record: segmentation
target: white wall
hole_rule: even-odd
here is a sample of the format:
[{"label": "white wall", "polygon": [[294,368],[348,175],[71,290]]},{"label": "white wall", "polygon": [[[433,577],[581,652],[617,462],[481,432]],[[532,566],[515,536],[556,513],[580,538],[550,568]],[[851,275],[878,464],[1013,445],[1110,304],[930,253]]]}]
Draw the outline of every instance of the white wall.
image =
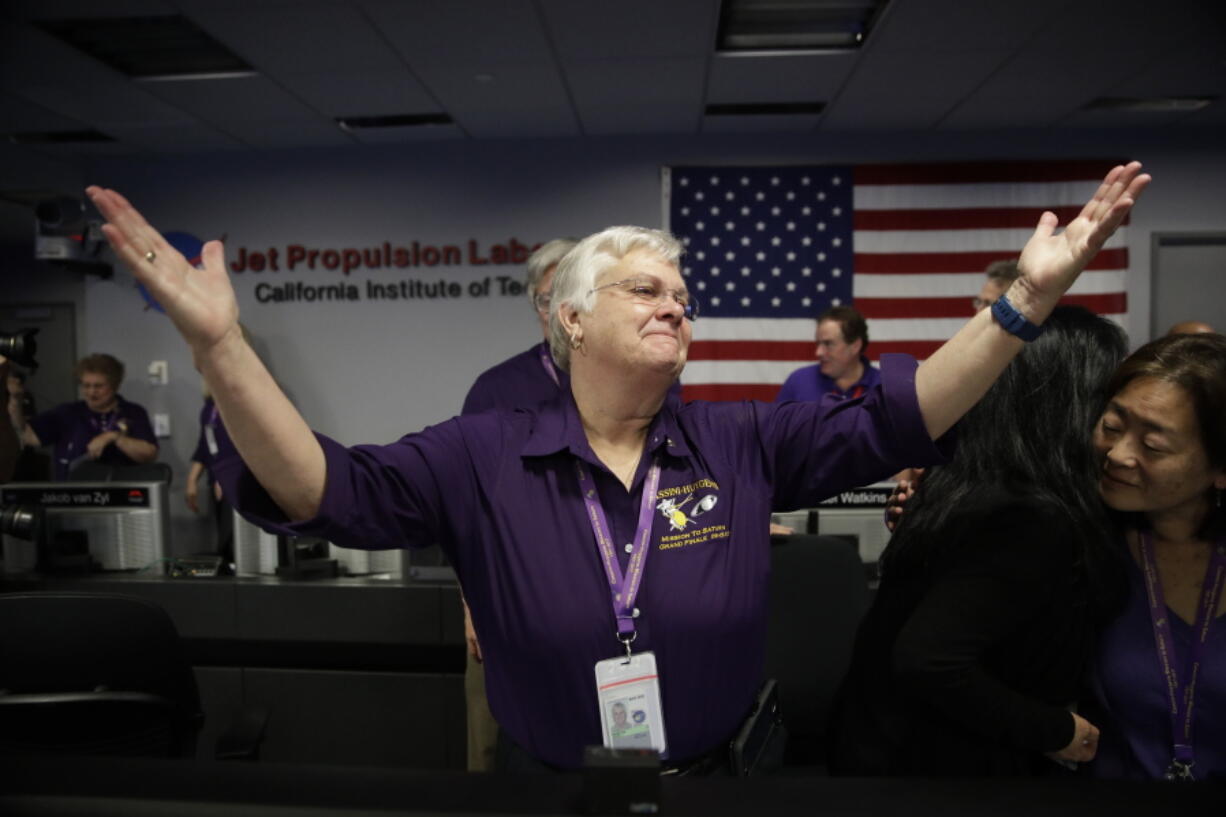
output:
[{"label": "white wall", "polygon": [[[1021,158],[1142,157],[1157,181],[1134,217],[1130,240],[1133,269],[1129,289],[1134,344],[1147,340],[1149,304],[1149,233],[1158,230],[1221,230],[1226,223],[1226,150],[1208,138],[1169,144],[1156,135],[1075,133],[1054,136],[1044,133],[845,135],[835,139],[813,135],[419,144],[337,153],[225,154],[147,162],[109,160],[94,167],[89,181],[121,189],[163,230],[181,230],[205,238],[226,235],[229,247],[282,247],[292,243],[336,248],[413,241],[462,245],[473,237],[484,246],[513,237],[532,243],[563,235],[581,236],[613,223],[661,224],[659,168],[663,165],[693,163],[843,163]],[[255,275],[234,276],[243,318],[273,372],[314,427],[347,443],[385,441],[456,414],[469,384],[480,371],[535,342],[537,329],[525,298],[275,305],[255,303]],[[82,350],[106,350],[126,361],[132,374],[123,393],[154,411],[171,413],[173,437],[163,443],[164,457],[181,476],[194,445],[200,389],[187,352],[164,316],[146,308],[129,275],[120,272],[113,280],[85,282],[87,320],[78,328]],[[354,271],[351,281],[445,278],[467,285],[494,268],[441,267],[389,272]],[[171,383],[153,387],[139,376],[154,359],[169,360]],[[334,284],[343,276],[318,269],[313,272],[280,273],[280,280]],[[182,553],[200,526],[180,517],[175,526]],[[523,268],[514,265],[494,273],[520,276]],[[173,503],[181,505],[182,481],[178,480]]]}]

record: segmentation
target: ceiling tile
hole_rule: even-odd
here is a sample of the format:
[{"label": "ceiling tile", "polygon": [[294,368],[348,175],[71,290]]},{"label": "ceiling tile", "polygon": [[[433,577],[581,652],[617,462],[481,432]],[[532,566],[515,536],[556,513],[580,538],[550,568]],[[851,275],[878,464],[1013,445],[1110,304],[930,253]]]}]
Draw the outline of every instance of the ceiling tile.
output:
[{"label": "ceiling tile", "polygon": [[827,101],[834,97],[854,66],[857,55],[848,53],[765,56],[743,55],[717,55],[711,59],[706,102],[713,103]]},{"label": "ceiling tile", "polygon": [[471,136],[481,138],[540,136],[544,137],[573,136],[579,133],[578,121],[566,92],[552,66],[518,66],[504,65],[484,73],[480,81],[471,73],[454,68],[432,67],[421,70],[422,79],[430,86],[456,122]]},{"label": "ceiling tile", "polygon": [[705,60],[695,59],[659,59],[577,66],[570,71],[571,89],[584,131],[588,135],[636,133],[697,133],[702,114],[701,79],[705,71]]},{"label": "ceiling tile", "polygon": [[711,0],[621,0],[586,0],[580,3],[569,0],[542,0],[541,5],[549,31],[563,64],[605,63],[612,60],[704,57],[713,51],[718,20],[718,2]]}]

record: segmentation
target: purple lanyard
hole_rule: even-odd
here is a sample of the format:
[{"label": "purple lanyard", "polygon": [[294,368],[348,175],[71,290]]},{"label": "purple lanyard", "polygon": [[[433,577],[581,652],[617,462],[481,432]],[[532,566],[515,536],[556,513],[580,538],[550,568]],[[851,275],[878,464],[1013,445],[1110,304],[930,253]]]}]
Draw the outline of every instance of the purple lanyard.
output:
[{"label": "purple lanyard", "polygon": [[1151,620],[1160,668],[1167,684],[1173,743],[1172,761],[1165,774],[1167,780],[1193,780],[1194,751],[1192,737],[1195,692],[1205,644],[1208,638],[1226,570],[1226,539],[1217,542],[1207,568],[1195,622],[1192,645],[1183,669],[1177,673],[1174,665],[1176,658],[1168,611],[1165,602],[1149,532],[1141,532],[1140,546]]},{"label": "purple lanyard", "polygon": [[214,403],[211,408],[206,421],[206,425],[215,429],[219,416],[219,410],[215,403]]},{"label": "purple lanyard", "polygon": [[634,621],[636,614],[634,604],[641,582],[649,547],[650,535],[653,521],[654,501],[659,482],[661,467],[657,458],[649,469],[642,490],[642,498],[637,530],[624,577],[620,568],[605,512],[599,500],[594,480],[582,460],[575,459],[575,464],[579,484],[591,525],[611,588],[613,608],[618,625],[617,636],[630,656],[630,644],[636,636]]},{"label": "purple lanyard", "polygon": [[542,344],[539,354],[542,365],[546,372],[556,385],[561,386],[559,378],[547,346]]}]

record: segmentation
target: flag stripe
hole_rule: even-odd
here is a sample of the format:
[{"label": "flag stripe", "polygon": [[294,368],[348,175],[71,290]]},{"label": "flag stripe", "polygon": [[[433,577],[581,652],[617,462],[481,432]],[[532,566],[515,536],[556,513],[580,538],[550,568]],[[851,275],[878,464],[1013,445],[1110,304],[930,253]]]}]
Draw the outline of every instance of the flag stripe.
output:
[{"label": "flag stripe", "polygon": [[[976,272],[981,274],[989,263],[1009,256],[999,251],[993,252],[977,251],[973,252],[887,253],[855,253],[855,273],[900,274],[966,272]],[[1104,249],[1087,265],[1087,269],[1126,269],[1128,265],[1128,252],[1126,248],[1121,247],[1114,249]]]},{"label": "flag stripe", "polygon": [[[1083,205],[1075,204],[1066,206],[1020,208],[1016,207],[939,209],[882,210],[860,209],[853,214],[853,225],[855,230],[947,230],[953,224],[959,229],[1011,228],[1034,229],[1042,212],[1049,210],[1055,214],[1060,224],[1066,224],[1077,217]],[[1128,224],[1128,216],[1122,224]]]},{"label": "flag stripe", "polygon": [[[889,297],[910,298],[963,296],[968,299],[981,291],[984,280],[982,270],[971,273],[946,273],[901,275],[879,274],[857,274],[854,280],[854,292],[857,305],[864,298]],[[1070,289],[1070,293],[1089,294],[1120,292],[1126,290],[1127,270],[1099,270],[1084,272]]]},{"label": "flag stripe", "polygon": [[[996,258],[1007,257],[1016,258],[1034,232],[1033,224],[1021,229],[929,230],[855,231],[854,238],[857,254],[903,254],[914,255],[939,253],[951,246],[966,247],[965,252],[985,251],[993,253]],[[1119,249],[1123,242],[1123,237],[1118,234],[1111,237],[1104,246],[1104,250]]]},{"label": "flag stripe", "polygon": [[760,383],[704,383],[698,384],[682,383],[682,400],[686,402],[695,400],[716,401],[743,400],[759,400],[769,402],[774,401],[781,387],[779,383],[768,384]]},{"label": "flag stripe", "polygon": [[[864,298],[856,297],[855,307],[866,319],[912,317],[937,318],[969,314],[968,310],[972,308],[969,297],[898,298]],[[1125,312],[1127,301],[1126,294],[1121,292],[1078,295],[1066,295],[1060,303],[1079,305],[1098,313]]]},{"label": "flag stripe", "polygon": [[[1034,208],[967,208],[963,209],[900,210],[857,210],[852,218],[855,230],[946,230],[953,224],[962,229],[997,228],[1034,228],[1043,210]],[[1081,209],[1077,205],[1050,208],[1062,225],[1076,217]]]},{"label": "flag stripe", "polygon": [[972,162],[917,164],[878,164],[855,167],[855,184],[859,187],[882,185],[910,184],[935,186],[956,184],[963,185],[978,185],[991,182],[1019,184],[1045,182],[1067,183],[1071,181],[1083,180],[1096,186],[1112,167],[1127,161],[1089,160],[1070,161],[1018,162]]}]

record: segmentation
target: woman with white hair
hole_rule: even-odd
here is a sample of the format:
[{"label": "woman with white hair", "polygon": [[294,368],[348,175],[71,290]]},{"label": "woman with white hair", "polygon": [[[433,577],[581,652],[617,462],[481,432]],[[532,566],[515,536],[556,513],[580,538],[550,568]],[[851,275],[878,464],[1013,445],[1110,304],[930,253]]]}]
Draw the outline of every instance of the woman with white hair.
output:
[{"label": "woman with white hair", "polygon": [[665,232],[620,226],[586,238],[564,258],[554,277],[549,334],[555,360],[570,373],[571,389],[530,411],[490,412],[452,419],[388,445],[345,447],[310,430],[238,333],[236,304],[219,241],[204,246],[205,269],[196,271],[117,193],[92,186],[88,194],[109,222],[103,229],[116,251],[165,308],[191,348],[246,466],[218,476],[240,510],[276,530],[317,535],[344,546],[375,548],[442,544],[459,576],[483,642],[490,706],[507,740],[506,767],[579,768],[587,744],[613,745],[611,706],[626,700],[634,723],[648,726],[650,741],[678,771],[711,772],[726,767],[722,753],[753,703],[763,667],[769,546],[765,521],[773,510],[810,506],[836,492],[940,457],[935,441],[987,390],[1122,219],[1149,180],[1137,163],[1113,169],[1079,216],[1057,235],[1055,215],[1045,212],[1020,261],[1024,273],[994,314],[980,313],[920,367],[904,355],[883,358],[882,383],[860,398],[836,404],[694,403],[683,406],[665,396],[685,365],[696,307],[677,266],[682,247]]}]

